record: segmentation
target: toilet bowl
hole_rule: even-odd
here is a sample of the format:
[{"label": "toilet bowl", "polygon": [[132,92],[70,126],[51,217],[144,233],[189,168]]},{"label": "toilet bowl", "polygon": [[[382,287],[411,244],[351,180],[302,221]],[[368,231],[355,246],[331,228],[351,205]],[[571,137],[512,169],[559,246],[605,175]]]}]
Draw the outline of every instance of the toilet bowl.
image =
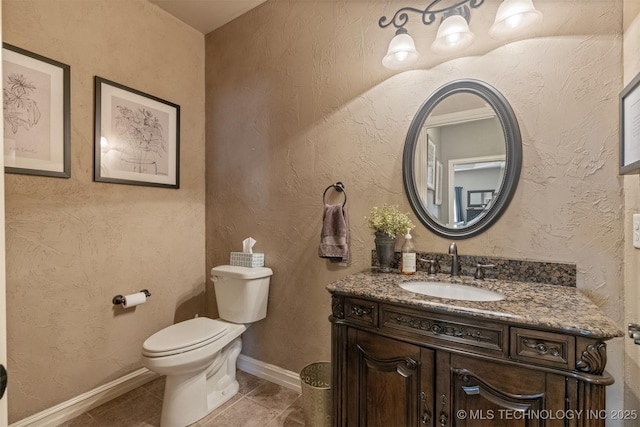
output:
[{"label": "toilet bowl", "polygon": [[249,324],[266,317],[266,311],[271,269],[262,267],[252,268],[233,266],[220,266],[212,269],[212,279],[214,283],[220,319],[198,317],[172,325],[154,334],[143,343],[142,364],[150,370],[166,376],[161,422],[161,427],[184,427],[202,418],[237,394],[239,386],[235,376],[237,359],[242,347],[241,336]]}]

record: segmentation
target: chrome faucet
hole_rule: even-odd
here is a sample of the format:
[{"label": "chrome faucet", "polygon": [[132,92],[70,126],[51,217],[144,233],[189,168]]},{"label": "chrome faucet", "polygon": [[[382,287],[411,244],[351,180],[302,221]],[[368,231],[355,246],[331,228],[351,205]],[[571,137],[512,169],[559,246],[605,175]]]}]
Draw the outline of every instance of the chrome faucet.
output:
[{"label": "chrome faucet", "polygon": [[455,242],[450,244],[449,248],[449,252],[448,252],[452,259],[451,268],[451,276],[459,276],[460,274],[459,270],[459,266],[457,250],[457,246]]}]

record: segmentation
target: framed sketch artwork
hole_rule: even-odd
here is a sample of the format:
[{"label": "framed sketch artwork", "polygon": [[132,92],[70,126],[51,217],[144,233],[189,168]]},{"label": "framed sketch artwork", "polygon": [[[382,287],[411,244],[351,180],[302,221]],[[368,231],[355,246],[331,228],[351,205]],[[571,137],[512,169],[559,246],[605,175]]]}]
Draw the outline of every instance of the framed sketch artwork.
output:
[{"label": "framed sketch artwork", "polygon": [[70,66],[8,44],[3,43],[3,83],[4,159],[5,172],[12,173],[70,178]]},{"label": "framed sketch artwork", "polygon": [[142,92],[96,76],[95,81],[95,100],[94,181],[136,185],[179,188],[179,146],[180,106]]}]

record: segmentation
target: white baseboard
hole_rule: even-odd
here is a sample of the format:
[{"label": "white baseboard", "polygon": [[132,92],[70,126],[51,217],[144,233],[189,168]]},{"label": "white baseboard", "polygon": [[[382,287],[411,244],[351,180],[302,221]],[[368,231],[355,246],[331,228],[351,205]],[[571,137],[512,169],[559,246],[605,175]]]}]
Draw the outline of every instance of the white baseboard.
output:
[{"label": "white baseboard", "polygon": [[83,413],[103,404],[160,376],[144,367],[131,373],[76,397],[61,403],[53,407],[12,424],[8,427],[52,427],[57,426],[78,416]]},{"label": "white baseboard", "polygon": [[[55,427],[113,399],[147,383],[159,377],[159,375],[145,368],[140,369],[97,388],[12,424],[8,427]],[[237,367],[243,371],[300,393],[301,389],[299,374],[260,361],[241,354],[238,358]]]},{"label": "white baseboard", "polygon": [[297,373],[269,364],[263,362],[241,354],[238,358],[237,363],[237,367],[244,372],[254,375],[258,377],[292,390],[301,393],[301,384],[299,375]]}]

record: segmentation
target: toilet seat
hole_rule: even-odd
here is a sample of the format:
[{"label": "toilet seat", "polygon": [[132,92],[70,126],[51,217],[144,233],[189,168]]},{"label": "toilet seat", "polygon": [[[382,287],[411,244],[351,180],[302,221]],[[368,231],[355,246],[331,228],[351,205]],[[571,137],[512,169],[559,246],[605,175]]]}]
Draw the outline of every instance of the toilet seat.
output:
[{"label": "toilet seat", "polygon": [[149,357],[162,357],[182,353],[200,348],[224,337],[227,333],[229,326],[226,322],[205,317],[198,317],[172,325],[154,334],[143,343],[143,348],[142,355]]}]

